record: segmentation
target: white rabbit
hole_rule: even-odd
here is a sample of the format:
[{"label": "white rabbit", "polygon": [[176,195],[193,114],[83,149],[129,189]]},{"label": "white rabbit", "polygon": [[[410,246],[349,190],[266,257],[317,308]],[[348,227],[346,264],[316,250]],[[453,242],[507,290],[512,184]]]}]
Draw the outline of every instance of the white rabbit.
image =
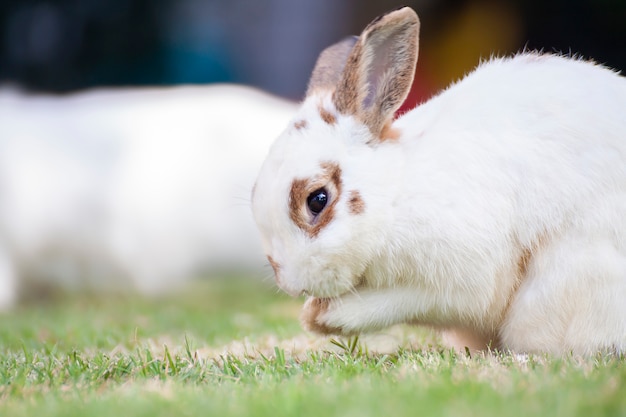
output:
[{"label": "white rabbit", "polygon": [[8,308],[15,302],[18,290],[26,292],[43,284],[95,290],[137,290],[149,294],[171,289],[203,268],[252,268],[264,258],[247,201],[255,176],[274,137],[295,113],[296,105],[250,88],[224,85],[219,86],[90,91],[63,97],[24,94],[10,89],[0,90],[0,308]]},{"label": "white rabbit", "polygon": [[600,350],[626,350],[626,81],[615,72],[583,60],[529,52],[505,59],[492,59],[444,92],[393,121],[394,114],[410,90],[418,52],[419,19],[411,8],[402,8],[374,20],[357,39],[344,41],[323,51],[314,70],[306,99],[289,127],[273,144],[257,179],[251,204],[265,249],[281,289],[293,295],[309,295],[301,317],[306,328],[324,334],[351,334],[377,330],[399,323],[423,324],[444,330],[444,338],[458,348],[485,349],[489,347],[519,352],[590,353]]}]

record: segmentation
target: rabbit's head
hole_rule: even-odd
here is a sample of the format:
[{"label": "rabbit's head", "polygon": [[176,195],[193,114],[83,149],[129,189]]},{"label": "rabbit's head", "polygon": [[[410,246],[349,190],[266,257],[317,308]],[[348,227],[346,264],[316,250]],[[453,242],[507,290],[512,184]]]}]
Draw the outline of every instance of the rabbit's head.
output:
[{"label": "rabbit's head", "polygon": [[392,214],[396,170],[389,168],[398,163],[389,151],[400,134],[391,127],[394,114],[404,101],[412,85],[418,50],[419,19],[411,8],[402,8],[375,19],[358,38],[349,38],[324,50],[317,61],[303,105],[287,129],[274,143],[257,179],[252,198],[253,213],[261,233],[265,251],[275,272],[278,285],[293,296],[304,293],[320,297],[335,297],[350,291],[365,280],[365,272],[385,244]]}]

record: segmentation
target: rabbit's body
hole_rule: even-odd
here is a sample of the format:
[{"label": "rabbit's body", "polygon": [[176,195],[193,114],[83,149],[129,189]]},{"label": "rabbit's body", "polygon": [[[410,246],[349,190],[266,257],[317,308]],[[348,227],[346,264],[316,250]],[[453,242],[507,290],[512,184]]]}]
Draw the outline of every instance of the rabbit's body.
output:
[{"label": "rabbit's body", "polygon": [[[393,126],[400,134],[397,140],[384,145],[393,164],[372,168],[384,175],[387,192],[383,199],[394,202],[384,236],[379,234],[384,252],[373,258],[364,281],[374,287],[391,288],[383,303],[409,307],[394,318],[377,312],[382,306],[372,303],[371,323],[362,313],[351,323],[348,314],[335,313],[327,325],[354,332],[410,320],[444,327],[469,326],[486,341],[501,342],[511,349],[579,350],[589,344],[590,329],[608,329],[593,342],[609,347],[626,342],[626,199],[626,118],[619,114],[626,106],[626,85],[621,91],[615,88],[616,74],[584,62],[553,56],[520,55],[512,59],[491,61],[436,98],[400,118]],[[599,101],[613,102],[611,108],[598,112]],[[360,305],[365,301],[362,295],[347,296]],[[578,115],[571,120],[563,113],[565,109]],[[339,311],[349,308],[345,296]],[[398,286],[398,270],[404,281]],[[480,108],[481,117],[476,117],[476,107]]]},{"label": "rabbit's body", "polygon": [[[613,72],[588,62],[551,55],[523,54],[510,59],[493,59],[438,96],[389,124],[394,107],[385,105],[384,87],[369,93],[355,114],[343,110],[350,68],[359,50],[390,42],[373,39],[397,30],[400,46],[411,18],[404,8],[372,23],[353,49],[337,89],[315,89],[315,84],[295,120],[306,120],[310,132],[291,129],[276,142],[259,177],[255,194],[272,194],[263,181],[269,171],[279,167],[296,179],[280,191],[290,192],[288,208],[273,211],[296,223],[295,228],[272,216],[272,224],[256,216],[280,286],[290,292],[314,295],[305,305],[303,320],[306,327],[320,332],[349,334],[374,330],[398,323],[428,324],[448,331],[449,341],[458,347],[484,348],[488,346],[515,350],[590,353],[599,349],[626,350],[626,116],[626,81]],[[367,113],[377,93],[385,121],[371,121]],[[329,201],[319,213],[311,201],[322,187]],[[301,182],[306,190],[304,209],[293,214]],[[256,196],[256,210],[261,212],[272,203]],[[329,174],[329,166],[337,166],[339,174]],[[329,113],[337,119],[329,124],[324,113]],[[296,228],[306,233],[298,238]],[[399,71],[392,63],[391,74]]]},{"label": "rabbit's body", "polygon": [[96,90],[60,97],[24,94],[7,89],[0,92],[0,309],[10,307],[16,299],[18,289],[26,293],[34,287],[63,286],[80,289],[126,291],[137,290],[144,294],[162,293],[175,287],[201,269],[252,268],[263,259],[246,202],[255,174],[273,137],[295,112],[293,104],[250,88],[224,85],[220,86],[111,90]]}]

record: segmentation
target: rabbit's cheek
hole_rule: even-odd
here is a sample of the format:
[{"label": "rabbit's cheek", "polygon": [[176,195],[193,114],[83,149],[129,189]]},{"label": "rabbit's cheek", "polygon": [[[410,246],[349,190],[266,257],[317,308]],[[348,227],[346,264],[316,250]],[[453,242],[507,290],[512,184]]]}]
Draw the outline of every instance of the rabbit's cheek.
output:
[{"label": "rabbit's cheek", "polygon": [[[302,286],[306,291],[310,295],[321,298],[332,298],[339,297],[349,292],[360,282],[360,278],[355,278],[354,271],[346,263],[341,260],[330,259],[323,261],[319,264],[308,264],[299,269],[300,272],[298,285]],[[315,262],[315,257],[311,257],[310,261]]]}]

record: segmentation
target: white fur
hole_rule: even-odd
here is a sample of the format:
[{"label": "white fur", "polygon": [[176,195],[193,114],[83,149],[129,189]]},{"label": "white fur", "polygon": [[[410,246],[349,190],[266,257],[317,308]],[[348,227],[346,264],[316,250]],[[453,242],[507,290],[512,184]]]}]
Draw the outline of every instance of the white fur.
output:
[{"label": "white fur", "polygon": [[15,300],[18,285],[25,290],[34,282],[97,289],[136,289],[149,294],[169,289],[201,268],[251,267],[260,263],[262,254],[249,210],[249,197],[254,177],[271,142],[296,110],[293,104],[249,88],[234,86],[209,86],[149,89],[97,90],[61,97],[25,94],[5,88],[0,94],[0,307],[9,307]]},{"label": "white fur", "polygon": [[[329,309],[321,314],[317,323],[349,333],[372,331],[397,323],[421,323],[449,330],[451,337],[460,336],[457,345],[484,348],[489,344],[518,352],[590,353],[600,350],[626,351],[626,79],[598,65],[565,57],[527,53],[507,59],[492,59],[438,96],[401,117],[393,125],[401,137],[370,145],[371,133],[351,116],[338,115],[337,125],[323,124],[316,109],[320,99],[333,106],[323,92],[308,98],[294,120],[308,120],[309,129],[288,129],[274,144],[258,178],[253,207],[267,253],[280,265],[280,286],[289,293],[331,298]],[[289,220],[287,200],[292,179],[318,176],[322,161],[336,161],[342,169],[343,193],[333,221],[315,238],[309,238]],[[349,190],[359,190],[365,204],[364,214],[356,215],[347,212],[346,195]],[[520,273],[525,250],[531,254],[524,274]]]}]

